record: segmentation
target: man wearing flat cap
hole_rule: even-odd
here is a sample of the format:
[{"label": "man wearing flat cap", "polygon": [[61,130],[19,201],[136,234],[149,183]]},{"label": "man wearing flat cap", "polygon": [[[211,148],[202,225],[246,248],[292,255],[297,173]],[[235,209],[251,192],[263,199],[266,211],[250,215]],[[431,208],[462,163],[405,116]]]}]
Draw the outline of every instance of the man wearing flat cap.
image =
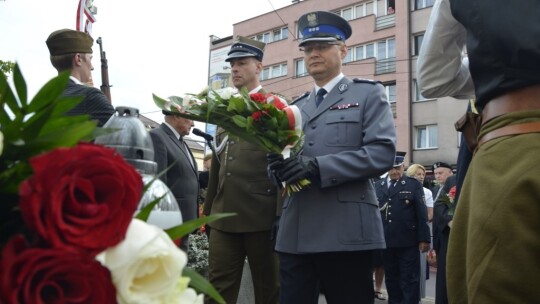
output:
[{"label": "man wearing flat cap", "polygon": [[73,108],[69,110],[66,114],[71,115],[89,115],[91,119],[96,120],[99,127],[103,126],[115,112],[113,107],[108,99],[99,89],[85,85],[87,83],[91,82],[93,66],[91,61],[93,57],[92,52],[93,39],[86,33],[69,29],[62,29],[51,33],[46,41],[50,54],[50,61],[59,74],[66,71],[70,71],[71,75],[68,83],[63,94],[65,96],[84,96],[83,100]]},{"label": "man wearing flat cap", "polygon": [[304,140],[302,153],[283,160],[269,160],[269,172],[276,180],[288,183],[295,183],[306,178],[311,180],[310,187],[293,193],[285,199],[278,231],[275,250],[279,253],[281,286],[280,303],[317,303],[319,287],[323,290],[328,303],[374,303],[374,294],[372,276],[372,250],[385,248],[384,234],[377,199],[371,179],[379,176],[392,167],[395,155],[395,129],[391,111],[382,85],[375,81],[360,79],[350,79],[344,76],[341,70],[343,60],[347,54],[346,39],[351,36],[352,30],[348,22],[338,15],[323,11],[314,11],[301,16],[297,23],[302,36],[299,45],[304,57],[305,66],[315,83],[314,89],[293,101],[302,111]]},{"label": "man wearing flat cap", "polygon": [[[222,129],[218,129],[218,142],[224,142],[222,151],[216,151],[218,157],[213,159],[210,171],[210,179],[204,206],[204,214],[211,214],[229,212],[235,212],[237,216],[222,219],[209,223],[211,229],[209,241],[209,280],[220,293],[227,303],[236,303],[238,297],[246,256],[251,272],[256,304],[274,304],[278,302],[279,289],[278,266],[278,258],[273,250],[272,229],[280,212],[282,197],[276,186],[269,179],[266,170],[266,152],[257,146],[231,135],[226,136]],[[237,89],[246,88],[249,93],[265,93],[258,79],[263,68],[262,62],[265,43],[239,36],[228,53],[226,61],[230,63],[232,82]]]},{"label": "man wearing flat cap", "polygon": [[430,247],[430,233],[422,184],[417,179],[404,174],[404,164],[405,152],[397,151],[393,167],[388,172],[387,178],[377,182],[376,187],[378,201],[383,223],[386,243],[386,248],[383,252],[383,262],[385,273],[385,281],[390,303],[416,304],[420,302],[420,252],[427,252]]}]

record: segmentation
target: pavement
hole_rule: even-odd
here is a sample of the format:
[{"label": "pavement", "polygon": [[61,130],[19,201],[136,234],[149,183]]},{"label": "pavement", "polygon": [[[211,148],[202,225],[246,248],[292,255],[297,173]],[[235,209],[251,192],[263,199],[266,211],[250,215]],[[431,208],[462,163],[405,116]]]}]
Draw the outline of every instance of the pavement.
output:
[{"label": "pavement", "polygon": [[[237,304],[251,304],[255,303],[253,291],[253,287],[251,283],[251,275],[249,269],[249,264],[245,263],[244,268],[241,286]],[[430,274],[429,278],[426,282],[426,297],[421,299],[421,304],[435,304],[435,288],[436,268],[430,267]],[[327,304],[325,297],[321,294],[319,298],[318,304]],[[387,299],[386,301],[375,299],[375,304],[388,303]],[[387,297],[386,288],[385,290],[384,281],[381,292]]]},{"label": "pavement", "polygon": [[[421,304],[434,304],[435,302],[435,288],[436,268],[430,267],[430,275],[428,280],[426,280],[426,297],[421,299]],[[324,297],[324,295],[320,295],[319,299],[318,304],[327,304],[326,300]],[[388,303],[388,300],[381,300],[375,299],[375,304]],[[382,294],[383,293],[384,294],[387,299],[388,297],[385,287],[383,282]]]}]

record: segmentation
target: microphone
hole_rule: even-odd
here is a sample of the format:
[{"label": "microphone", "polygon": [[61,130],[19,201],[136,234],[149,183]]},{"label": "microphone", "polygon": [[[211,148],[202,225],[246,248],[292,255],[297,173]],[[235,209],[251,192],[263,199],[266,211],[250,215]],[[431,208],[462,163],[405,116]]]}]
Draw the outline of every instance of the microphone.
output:
[{"label": "microphone", "polygon": [[213,136],[204,132],[197,128],[194,128],[192,131],[194,135],[202,137],[207,141],[211,141],[213,140]]}]

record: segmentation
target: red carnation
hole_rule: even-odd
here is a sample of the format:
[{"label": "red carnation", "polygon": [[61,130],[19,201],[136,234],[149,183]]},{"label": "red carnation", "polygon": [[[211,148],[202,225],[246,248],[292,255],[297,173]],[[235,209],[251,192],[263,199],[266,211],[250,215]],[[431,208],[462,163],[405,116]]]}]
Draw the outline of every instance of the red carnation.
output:
[{"label": "red carnation", "polygon": [[249,95],[252,100],[259,103],[266,103],[266,98],[264,94],[258,93],[254,93]]},{"label": "red carnation", "polygon": [[36,304],[57,303],[116,303],[116,291],[112,281],[110,272],[91,256],[85,253],[54,248],[29,248],[21,235],[12,238],[4,248],[0,262],[0,302],[15,304],[32,303]]},{"label": "red carnation", "polygon": [[35,232],[50,246],[61,248],[73,247],[87,251],[94,255],[109,247],[117,244],[124,239],[126,231],[136,209],[142,193],[143,184],[141,176],[115,150],[94,144],[81,144],[73,148],[59,148],[29,160],[35,174],[22,183],[19,190],[22,215],[28,227]]}]

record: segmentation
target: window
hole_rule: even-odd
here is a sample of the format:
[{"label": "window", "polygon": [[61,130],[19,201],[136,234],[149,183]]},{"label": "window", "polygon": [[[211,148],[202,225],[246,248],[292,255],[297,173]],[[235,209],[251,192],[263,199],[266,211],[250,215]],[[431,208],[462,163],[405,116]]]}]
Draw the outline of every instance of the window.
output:
[{"label": "window", "polygon": [[420,34],[422,35],[416,35],[413,37],[414,43],[413,41],[414,45],[413,55],[414,55],[418,56],[420,51],[424,36],[424,34]]},{"label": "window", "polygon": [[415,101],[422,101],[428,99],[421,95],[420,90],[418,86],[417,80],[415,78],[414,83]]},{"label": "window", "polygon": [[437,125],[428,125],[426,126],[420,126],[416,127],[416,140],[415,149],[422,149],[437,148],[438,144],[437,139]]},{"label": "window", "polygon": [[377,42],[377,59],[395,58],[396,56],[395,39],[393,38],[391,39],[384,40]]},{"label": "window", "polygon": [[306,71],[304,59],[300,59],[295,61],[295,77],[300,77],[305,76],[307,75],[307,71]]},{"label": "window", "polygon": [[433,6],[435,0],[414,0],[415,2],[415,6],[414,6],[416,10],[422,9],[424,8]]},{"label": "window", "polygon": [[283,28],[274,29],[274,30],[251,37],[252,39],[263,42],[268,43],[281,40],[284,40],[288,38],[288,31],[287,27],[283,27]]},{"label": "window", "polygon": [[388,102],[391,103],[395,103],[396,101],[396,84],[395,82],[393,83],[384,84],[385,89]]},{"label": "window", "polygon": [[365,47],[366,51],[365,49],[365,58],[375,57],[374,52],[374,44],[367,44]]},{"label": "window", "polygon": [[354,55],[351,49],[352,48],[348,48],[348,51],[346,56],[343,60],[343,63],[347,63],[353,61],[353,56],[354,58],[353,54]]},{"label": "window", "polygon": [[374,8],[373,1],[369,1],[371,2],[366,2],[361,4],[345,8],[341,10],[333,12],[341,16],[348,21],[354,19],[361,18],[374,13],[373,6]]},{"label": "window", "polygon": [[280,64],[269,67],[263,69],[262,73],[260,75],[260,80],[265,80],[279,77],[288,75],[287,74],[287,65],[285,62],[284,64]]}]

